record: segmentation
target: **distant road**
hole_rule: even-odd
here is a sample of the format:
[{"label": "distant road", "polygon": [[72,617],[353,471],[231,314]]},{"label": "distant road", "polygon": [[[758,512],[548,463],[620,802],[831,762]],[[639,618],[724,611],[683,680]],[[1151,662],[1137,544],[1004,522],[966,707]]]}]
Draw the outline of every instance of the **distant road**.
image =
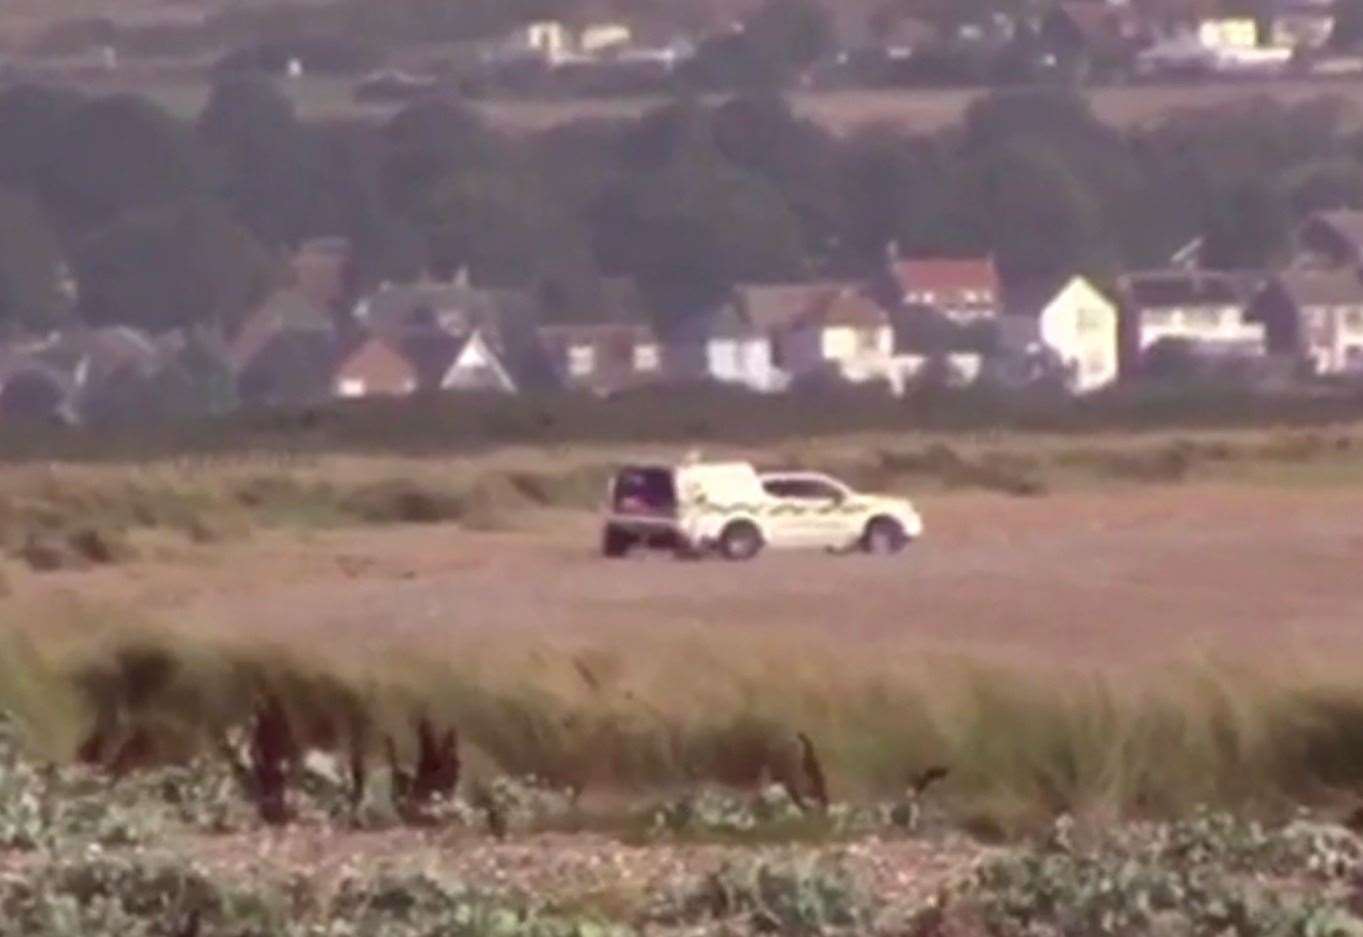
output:
[{"label": "distant road", "polygon": [[[1088,93],[1095,110],[1103,120],[1126,127],[1150,123],[1180,109],[1233,106],[1266,97],[1289,104],[1333,95],[1363,106],[1363,77],[1345,80],[1245,81],[1198,85],[1144,85],[1095,89]],[[913,130],[932,131],[957,122],[971,102],[989,92],[985,89],[911,90],[801,91],[790,96],[798,112],[839,133],[873,123],[887,123]],[[632,118],[668,100],[660,97],[573,100],[560,102],[510,100],[482,101],[478,105],[493,122],[510,130],[537,131],[576,119]],[[399,105],[356,104],[351,97],[352,82],[325,78],[305,78],[293,84],[293,96],[303,117],[311,119],[380,118],[396,111]],[[201,81],[144,81],[123,79],[103,82],[89,90],[138,92],[150,96],[185,117],[197,113],[209,94],[209,84]],[[1363,128],[1363,107],[1359,107],[1359,125]]]}]

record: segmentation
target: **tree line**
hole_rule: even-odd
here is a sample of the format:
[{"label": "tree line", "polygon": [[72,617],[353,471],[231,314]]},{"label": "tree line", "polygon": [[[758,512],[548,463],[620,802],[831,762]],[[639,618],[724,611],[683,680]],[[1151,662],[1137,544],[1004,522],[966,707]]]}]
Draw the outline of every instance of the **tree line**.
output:
[{"label": "tree line", "polygon": [[72,321],[163,329],[205,325],[228,333],[277,280],[286,252],[308,236],[343,235],[355,244],[358,286],[466,269],[479,286],[536,288],[547,318],[589,320],[601,310],[603,277],[635,276],[659,317],[670,320],[704,311],[735,282],[862,277],[876,268],[893,242],[904,255],[993,255],[1011,283],[1078,271],[1105,284],[1121,269],[1158,265],[1192,236],[1206,235],[1205,259],[1233,269],[1270,265],[1283,256],[1295,217],[1319,207],[1363,206],[1363,135],[1351,106],[1329,97],[1291,107],[1265,99],[1243,107],[1173,114],[1155,126],[1127,131],[1099,122],[1081,96],[1064,90],[997,92],[976,102],[959,125],[934,134],[877,125],[841,137],[797,116],[777,92],[736,96],[716,105],[681,97],[637,119],[575,121],[532,135],[509,136],[458,100],[416,102],[386,122],[303,122],[279,88],[263,77],[237,77],[220,84],[196,121],[180,121],[141,97],[91,97],[49,87],[19,86],[0,96],[0,328],[9,332],[50,329]]}]

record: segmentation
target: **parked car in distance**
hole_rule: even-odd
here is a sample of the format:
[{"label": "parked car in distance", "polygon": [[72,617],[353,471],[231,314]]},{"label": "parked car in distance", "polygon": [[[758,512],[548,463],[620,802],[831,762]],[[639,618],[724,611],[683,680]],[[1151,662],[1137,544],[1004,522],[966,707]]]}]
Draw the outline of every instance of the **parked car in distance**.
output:
[{"label": "parked car in distance", "polygon": [[640,464],[622,467],[610,481],[601,550],[606,557],[621,558],[636,548],[670,549],[680,555],[717,554],[731,560],[749,560],[765,549],[820,549],[889,555],[898,553],[924,533],[923,520],[908,499],[858,493],[840,481],[821,473],[800,471],[761,472],[744,462],[709,463],[696,461],[676,465]]}]

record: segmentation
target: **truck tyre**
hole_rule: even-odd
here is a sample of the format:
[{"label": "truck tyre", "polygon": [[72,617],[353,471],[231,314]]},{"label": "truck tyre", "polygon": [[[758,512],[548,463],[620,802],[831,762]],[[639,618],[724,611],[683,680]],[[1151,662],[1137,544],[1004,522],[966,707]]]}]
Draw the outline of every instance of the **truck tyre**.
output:
[{"label": "truck tyre", "polygon": [[719,541],[720,552],[725,559],[733,561],[743,561],[753,559],[763,548],[763,539],[760,531],[753,523],[746,521],[735,521],[724,528]]},{"label": "truck tyre", "polygon": [[636,542],[636,538],[626,531],[614,526],[609,526],[604,529],[602,540],[602,554],[608,558],[620,558],[625,557]]},{"label": "truck tyre", "polygon": [[879,517],[872,520],[867,526],[862,539],[862,548],[867,554],[886,556],[899,553],[908,545],[909,539],[900,523],[892,518],[886,517]]}]

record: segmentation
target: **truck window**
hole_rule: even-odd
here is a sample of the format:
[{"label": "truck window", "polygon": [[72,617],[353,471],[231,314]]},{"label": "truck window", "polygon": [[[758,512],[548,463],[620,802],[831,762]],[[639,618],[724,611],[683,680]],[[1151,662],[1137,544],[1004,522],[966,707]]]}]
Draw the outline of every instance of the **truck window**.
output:
[{"label": "truck window", "polygon": [[816,501],[836,501],[841,499],[842,494],[836,487],[815,479],[771,479],[763,482],[764,488],[768,494],[774,497]]},{"label": "truck window", "polygon": [[622,513],[663,513],[676,510],[676,495],[672,471],[662,468],[638,468],[622,470],[617,476],[614,491],[614,508]]}]

